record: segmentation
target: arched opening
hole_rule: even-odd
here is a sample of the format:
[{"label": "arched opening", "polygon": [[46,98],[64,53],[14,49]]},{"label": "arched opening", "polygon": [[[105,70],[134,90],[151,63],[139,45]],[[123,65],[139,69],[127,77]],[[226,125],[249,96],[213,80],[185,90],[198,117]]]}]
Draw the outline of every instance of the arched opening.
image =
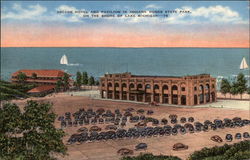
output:
[{"label": "arched opening", "polygon": [[151,85],[150,84],[146,84],[145,87],[145,102],[151,102],[151,92],[150,94]]},{"label": "arched opening", "polygon": [[197,105],[198,101],[197,99],[197,95],[194,95],[194,105]]},{"label": "arched opening", "polygon": [[186,97],[187,96],[183,95],[181,97],[181,105],[186,105]]},{"label": "arched opening", "polygon": [[212,102],[215,102],[215,93],[213,91],[211,94],[212,98]]},{"label": "arched opening", "polygon": [[119,88],[119,84],[117,83],[116,82],[114,86],[115,88],[115,99],[120,99],[119,93],[120,95]]},{"label": "arched opening", "polygon": [[165,84],[162,88],[162,96],[163,94],[162,99],[163,97],[162,103],[169,103],[169,97],[167,92],[168,90],[168,86],[166,85]]},{"label": "arched opening", "polygon": [[154,90],[159,89],[159,85],[155,84],[157,85],[154,85]]},{"label": "arched opening", "polygon": [[158,103],[160,102],[160,98],[159,89],[159,85],[155,84],[154,87],[154,101]]},{"label": "arched opening", "polygon": [[150,84],[146,84],[145,88],[148,89],[152,88],[151,87],[151,85]]},{"label": "arched opening", "polygon": [[131,90],[134,89],[135,86],[132,82],[129,86],[130,91]]},{"label": "arched opening", "polygon": [[176,104],[177,106],[178,102],[178,92],[177,94],[178,87],[175,85],[173,85],[172,88],[172,104]]},{"label": "arched opening", "polygon": [[172,90],[178,90],[178,88],[175,84],[173,87],[172,85]]},{"label": "arched opening", "polygon": [[112,83],[110,81],[108,84],[108,93],[107,97],[108,99],[112,99],[113,97]]},{"label": "arched opening", "polygon": [[124,82],[122,85],[122,100],[127,100],[127,86]]},{"label": "arched opening", "polygon": [[142,84],[138,84],[137,87],[138,91],[139,90],[143,88]]},{"label": "arched opening", "polygon": [[[143,93],[139,92],[137,94],[137,101],[138,101],[142,102],[143,100]],[[143,89],[143,88],[142,84],[137,84],[137,89],[138,91],[142,91]]]},{"label": "arched opening", "polygon": [[206,102],[210,102],[210,88],[209,84],[206,84]]},{"label": "arched opening", "polygon": [[129,96],[129,100],[134,101],[135,101],[135,95],[136,97],[135,93],[131,92],[131,91],[135,89],[135,86],[132,82],[129,86],[130,93]]},{"label": "arched opening", "polygon": [[210,88],[209,84],[206,84],[206,90],[210,89]]},{"label": "arched opening", "polygon": [[200,85],[199,88],[200,93],[199,97],[199,101],[201,105],[202,104],[204,103],[204,89],[203,85]]},{"label": "arched opening", "polygon": [[108,84],[108,87],[112,87],[112,83],[110,81]]},{"label": "arched opening", "polygon": [[106,96],[106,91],[102,90],[101,95],[102,98],[106,98],[107,94]]}]

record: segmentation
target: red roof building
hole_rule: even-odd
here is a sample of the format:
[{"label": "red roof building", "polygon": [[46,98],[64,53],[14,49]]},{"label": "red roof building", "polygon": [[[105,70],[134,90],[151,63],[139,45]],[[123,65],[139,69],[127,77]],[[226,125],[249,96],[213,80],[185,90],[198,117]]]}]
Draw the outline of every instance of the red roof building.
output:
[{"label": "red roof building", "polygon": [[[22,73],[26,75],[26,77],[23,83],[29,83],[38,85],[39,86],[28,91],[29,94],[36,95],[43,95],[52,92],[55,88],[57,81],[62,79],[64,75],[66,72],[59,70],[18,70],[12,74],[11,81],[14,83],[20,83],[18,76],[21,72]],[[69,84],[71,84],[72,83],[72,79],[69,79]]]},{"label": "red roof building", "polygon": [[40,95],[44,94],[44,95],[53,91],[54,91],[55,85],[43,85],[36,87],[32,89],[27,92],[29,94],[36,95]]},{"label": "red roof building", "polygon": [[66,72],[59,70],[20,70],[18,71],[17,71],[12,74],[11,81],[14,82],[18,83],[18,74],[20,73],[24,73],[26,76],[25,83],[34,83],[40,85],[55,85],[59,79],[60,80],[63,77]]}]

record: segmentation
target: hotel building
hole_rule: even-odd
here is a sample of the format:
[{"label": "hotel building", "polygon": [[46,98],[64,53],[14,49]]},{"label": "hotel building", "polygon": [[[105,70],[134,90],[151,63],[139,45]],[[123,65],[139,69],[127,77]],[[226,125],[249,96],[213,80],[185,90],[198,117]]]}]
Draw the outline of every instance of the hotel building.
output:
[{"label": "hotel building", "polygon": [[208,103],[215,102],[216,100],[216,79],[207,74],[203,74],[190,76],[177,77],[171,76],[147,76],[133,75],[127,72],[126,73],[110,74],[106,74],[100,78],[100,92],[102,98],[122,100],[128,100],[133,101],[146,102],[150,103],[153,102],[165,104],[184,105],[190,106]]}]

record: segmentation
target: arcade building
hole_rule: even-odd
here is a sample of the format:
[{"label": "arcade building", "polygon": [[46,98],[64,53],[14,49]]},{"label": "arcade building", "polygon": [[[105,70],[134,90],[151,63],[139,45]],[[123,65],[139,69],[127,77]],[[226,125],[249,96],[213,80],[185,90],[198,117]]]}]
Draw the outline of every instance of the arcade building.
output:
[{"label": "arcade building", "polygon": [[216,79],[212,77],[208,74],[204,74],[189,76],[178,77],[170,76],[149,76],[133,75],[127,71],[126,73],[110,74],[106,74],[100,78],[100,89],[101,97],[107,99],[128,100],[132,101],[147,102],[149,103],[154,102],[163,104],[186,105],[190,106],[209,103],[216,101]]}]

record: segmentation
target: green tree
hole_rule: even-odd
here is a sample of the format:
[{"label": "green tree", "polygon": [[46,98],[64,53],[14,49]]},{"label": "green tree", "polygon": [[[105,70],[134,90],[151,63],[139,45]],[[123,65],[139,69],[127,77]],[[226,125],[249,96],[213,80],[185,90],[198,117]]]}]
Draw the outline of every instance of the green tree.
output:
[{"label": "green tree", "polygon": [[90,76],[88,81],[88,85],[92,85],[90,86],[95,85],[95,80],[93,76]]},{"label": "green tree", "polygon": [[234,81],[230,90],[230,94],[235,95],[239,94],[238,93],[238,84],[235,82]]},{"label": "green tree", "polygon": [[81,72],[78,71],[76,75],[76,85],[78,89],[79,89],[82,83],[82,76]]},{"label": "green tree", "polygon": [[228,80],[226,79],[222,79],[221,83],[221,87],[220,90],[222,94],[227,95],[225,94],[230,93],[231,86]]},{"label": "green tree", "polygon": [[24,83],[27,78],[26,74],[22,72],[19,72],[17,76],[18,82],[23,83]]},{"label": "green tree", "polygon": [[63,85],[64,91],[68,89],[69,87],[69,78],[70,78],[69,74],[65,73],[64,74],[62,78]]},{"label": "green tree", "polygon": [[241,100],[242,98],[242,94],[247,91],[247,81],[243,73],[239,73],[237,77],[237,83],[236,81],[237,85],[237,90],[240,95],[241,95]]},{"label": "green tree", "polygon": [[0,124],[1,124],[0,131],[0,159],[12,160],[13,159],[42,160],[47,159],[45,160],[56,159],[52,156],[54,152],[65,155],[67,149],[63,143],[62,138],[65,134],[62,129],[57,129],[54,127],[54,123],[56,116],[52,111],[52,104],[46,103],[40,103],[40,104],[35,101],[28,101],[24,108],[24,112],[22,113],[17,105],[13,104],[5,104],[1,110],[0,108],[0,117],[1,115]]},{"label": "green tree", "polygon": [[250,87],[248,87],[247,92],[249,95],[250,93]]},{"label": "green tree", "polygon": [[99,84],[99,80],[96,80],[95,83],[96,86],[99,86],[100,82]]},{"label": "green tree", "polygon": [[88,73],[87,72],[83,72],[82,75],[82,83],[83,85],[87,85],[88,83]]},{"label": "green tree", "polygon": [[55,86],[56,91],[58,91],[63,87],[63,83],[61,79],[59,79],[56,83],[56,88]]},{"label": "green tree", "polygon": [[178,157],[174,156],[158,155],[154,155],[150,153],[142,154],[141,152],[141,154],[135,157],[129,157],[131,156],[125,157],[124,157],[120,160],[182,160]]},{"label": "green tree", "polygon": [[37,74],[36,73],[32,73],[32,77],[33,79],[37,79]]}]

